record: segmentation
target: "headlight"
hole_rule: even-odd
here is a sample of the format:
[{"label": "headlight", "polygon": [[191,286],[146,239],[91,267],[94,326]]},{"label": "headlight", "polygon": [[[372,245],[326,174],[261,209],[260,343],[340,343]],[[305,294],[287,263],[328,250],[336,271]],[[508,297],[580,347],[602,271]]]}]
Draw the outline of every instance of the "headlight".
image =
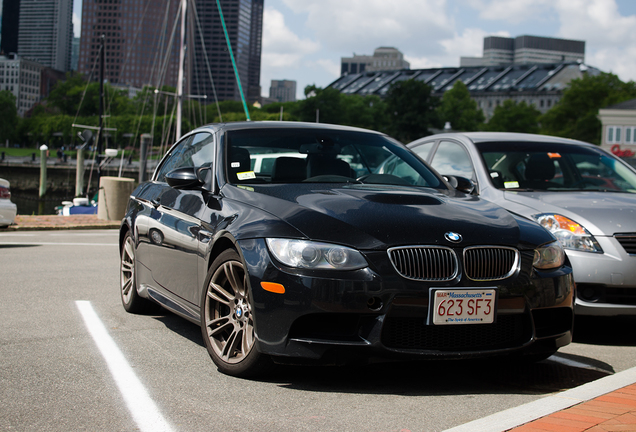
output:
[{"label": "headlight", "polygon": [[593,252],[603,252],[595,239],[584,227],[570,219],[561,215],[555,214],[540,214],[534,216],[538,223],[553,234],[561,243],[564,248],[582,251]]},{"label": "headlight", "polygon": [[557,241],[546,244],[536,248],[534,252],[533,266],[538,269],[544,270],[557,268],[563,265],[565,260],[565,254],[561,244]]},{"label": "headlight", "polygon": [[356,250],[342,246],[325,243],[288,239],[276,239],[269,238],[266,240],[270,251],[278,261],[290,267],[314,269],[341,270],[352,270],[364,268],[368,265],[364,257]]}]

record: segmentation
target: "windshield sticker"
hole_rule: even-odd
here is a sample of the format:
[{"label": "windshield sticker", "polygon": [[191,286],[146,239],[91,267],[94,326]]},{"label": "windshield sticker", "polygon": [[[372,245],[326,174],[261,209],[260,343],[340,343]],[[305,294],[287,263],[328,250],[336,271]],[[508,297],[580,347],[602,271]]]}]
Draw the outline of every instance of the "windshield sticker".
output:
[{"label": "windshield sticker", "polygon": [[519,188],[519,183],[516,181],[507,181],[509,182],[504,182],[504,186],[506,189],[511,188]]},{"label": "windshield sticker", "polygon": [[239,168],[241,164],[239,163],[241,162],[232,162],[231,165],[232,168]]},{"label": "windshield sticker", "polygon": [[255,179],[256,177],[255,173],[252,171],[247,171],[249,172],[245,172],[237,173],[237,177],[240,181],[241,180]]},{"label": "windshield sticker", "polygon": [[550,159],[554,159],[561,158],[561,155],[558,153],[548,153],[548,155]]}]

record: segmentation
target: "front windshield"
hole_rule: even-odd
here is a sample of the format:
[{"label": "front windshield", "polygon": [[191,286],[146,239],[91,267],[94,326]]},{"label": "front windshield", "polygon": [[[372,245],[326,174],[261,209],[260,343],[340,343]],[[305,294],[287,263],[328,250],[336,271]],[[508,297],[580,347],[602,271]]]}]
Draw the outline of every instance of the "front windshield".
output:
[{"label": "front windshield", "polygon": [[378,134],[362,132],[325,129],[287,128],[262,128],[226,132],[228,181],[237,184],[334,183],[363,183],[444,188],[442,181],[424,164],[405,148],[388,138]]},{"label": "front windshield", "polygon": [[636,193],[636,171],[624,164],[620,160],[592,147],[550,143],[520,142],[487,142],[476,144],[489,171],[491,181],[496,188],[509,190],[588,191],[607,191]]}]

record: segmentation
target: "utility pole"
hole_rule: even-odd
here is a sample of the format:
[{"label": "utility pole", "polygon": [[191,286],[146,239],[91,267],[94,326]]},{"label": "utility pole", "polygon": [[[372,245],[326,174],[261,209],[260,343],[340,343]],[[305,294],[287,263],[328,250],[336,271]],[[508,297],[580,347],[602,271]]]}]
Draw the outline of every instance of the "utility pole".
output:
[{"label": "utility pole", "polygon": [[[103,125],[104,109],[104,85],[105,41],[105,34],[102,34],[100,38],[100,49],[99,54],[100,58],[99,79],[99,128],[97,136],[96,145],[97,180],[97,184],[99,185],[101,174],[101,166],[103,147],[103,137],[104,129]],[[90,183],[87,187],[87,191],[90,190]]]},{"label": "utility pole", "polygon": [[177,102],[176,125],[176,140],[180,140],[182,129],[181,125],[182,121],[183,86],[184,74],[185,50],[186,22],[187,0],[181,0],[181,18],[180,41],[180,48],[179,63],[177,87]]}]

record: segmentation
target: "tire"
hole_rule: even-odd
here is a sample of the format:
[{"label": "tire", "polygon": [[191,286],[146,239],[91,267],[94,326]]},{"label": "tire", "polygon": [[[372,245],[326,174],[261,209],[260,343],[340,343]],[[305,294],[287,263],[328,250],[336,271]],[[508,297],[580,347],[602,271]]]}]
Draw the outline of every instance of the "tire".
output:
[{"label": "tire", "polygon": [[120,253],[120,293],[123,306],[126,311],[130,313],[141,314],[147,314],[158,310],[158,306],[150,301],[139,296],[136,275],[135,244],[129,231],[122,242],[122,247]]},{"label": "tire", "polygon": [[253,377],[264,372],[271,364],[271,359],[256,349],[253,317],[251,311],[251,304],[246,272],[238,254],[235,250],[230,249],[221,253],[214,261],[209,270],[202,294],[201,309],[201,326],[204,342],[210,356],[220,371],[228,375],[239,377]]}]

